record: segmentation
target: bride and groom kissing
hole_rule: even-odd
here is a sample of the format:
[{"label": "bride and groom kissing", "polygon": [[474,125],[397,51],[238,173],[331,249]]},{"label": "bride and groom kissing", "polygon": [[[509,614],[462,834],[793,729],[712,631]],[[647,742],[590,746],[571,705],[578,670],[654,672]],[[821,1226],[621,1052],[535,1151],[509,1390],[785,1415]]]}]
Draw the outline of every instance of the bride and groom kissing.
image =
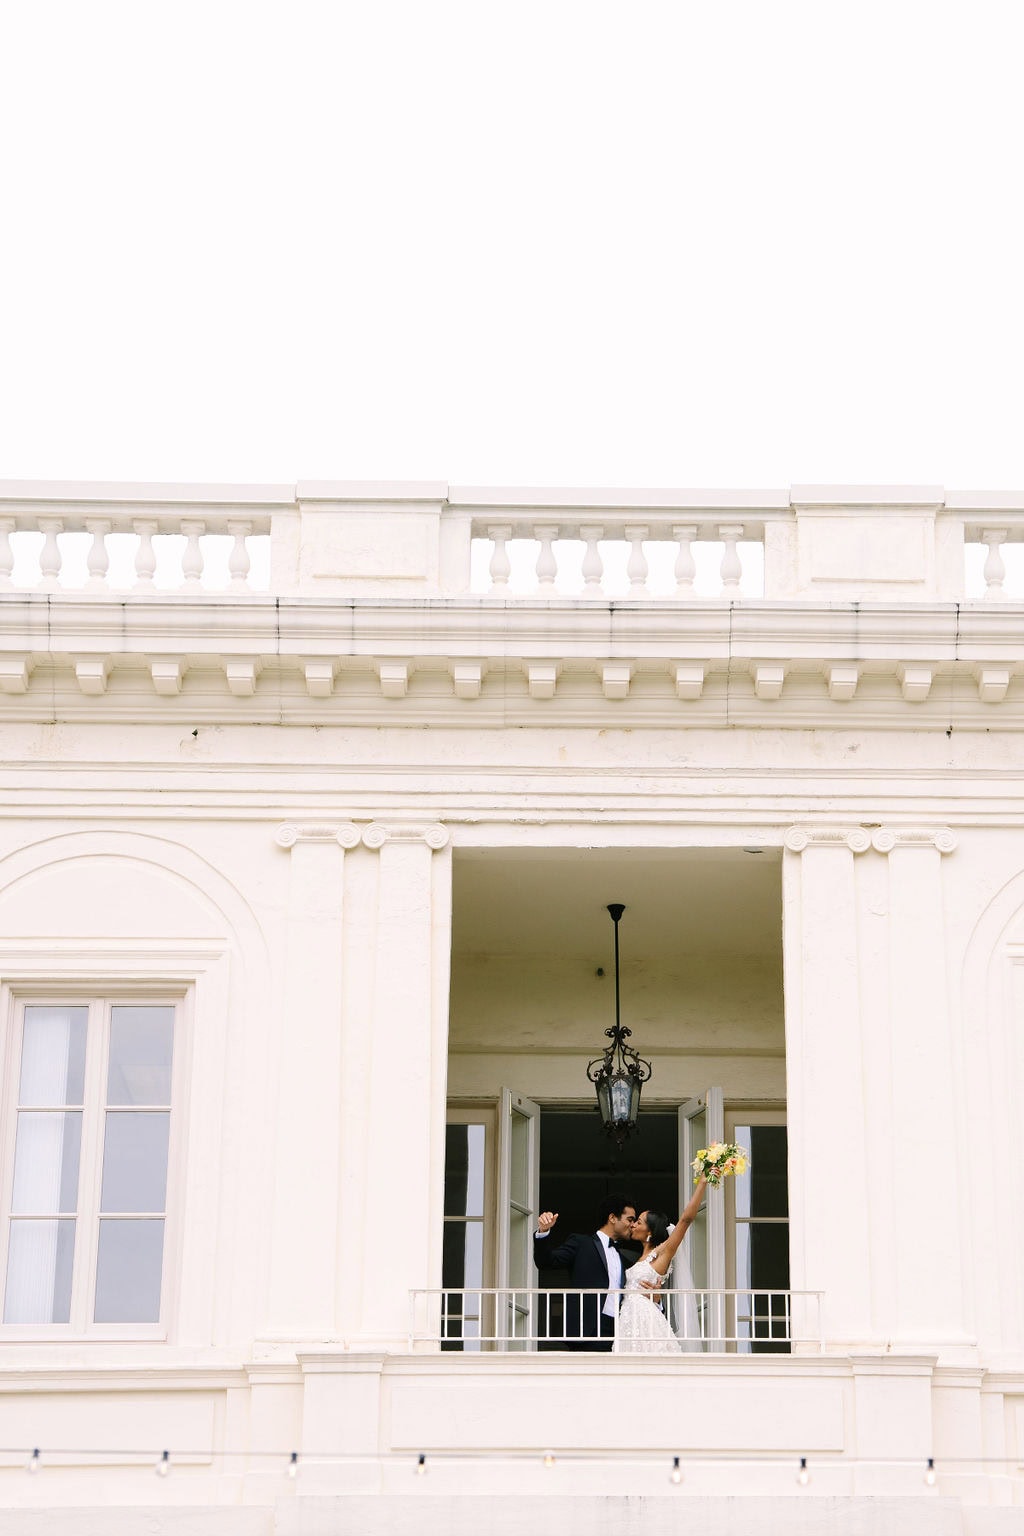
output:
[{"label": "bride and groom kissing", "polygon": [[[637,1215],[634,1203],[622,1197],[610,1197],[601,1204],[602,1222],[592,1234],[574,1233],[556,1246],[550,1238],[558,1213],[543,1212],[534,1235],[534,1259],[538,1268],[568,1270],[571,1288],[591,1294],[565,1294],[562,1346],[570,1350],[675,1353],[700,1347],[693,1296],[682,1298],[683,1324],[678,1338],[657,1296],[671,1270],[684,1236],[699,1211],[707,1182],[702,1176],[674,1227],[658,1212],[646,1210]],[[641,1258],[631,1264],[625,1263],[617,1245],[628,1240],[642,1244]],[[682,1255],[678,1255],[678,1266],[686,1272],[676,1287],[690,1292],[692,1284]]]}]

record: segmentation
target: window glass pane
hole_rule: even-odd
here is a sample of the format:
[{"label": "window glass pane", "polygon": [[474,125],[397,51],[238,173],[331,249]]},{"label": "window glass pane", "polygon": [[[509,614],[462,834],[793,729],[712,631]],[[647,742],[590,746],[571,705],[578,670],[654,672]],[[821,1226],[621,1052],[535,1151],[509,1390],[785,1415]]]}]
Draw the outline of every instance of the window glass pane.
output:
[{"label": "window glass pane", "polygon": [[44,1216],[76,1212],[77,1206],[82,1112],[22,1112],[18,1114],[15,1156],[12,1213]]},{"label": "window glass pane", "polygon": [[114,1006],[111,1011],[110,1039],[108,1069],[107,1102],[112,1105],[162,1105],[170,1103],[174,1009],[170,1006]]},{"label": "window glass pane", "polygon": [[16,1220],[11,1222],[4,1310],[4,1322],[9,1323],[68,1323],[70,1315],[71,1288],[76,1222],[72,1220]]},{"label": "window glass pane", "polygon": [[47,1006],[32,1005],[25,1007],[19,1103],[24,1106],[82,1105],[83,1099],[86,1037],[88,1011],[85,1007]]},{"label": "window glass pane", "polygon": [[737,1223],[735,1229],[735,1288],[740,1289],[747,1289],[752,1286],[750,1240],[750,1228],[748,1223]]},{"label": "window glass pane", "polygon": [[159,1321],[163,1234],[163,1220],[104,1220],[100,1222],[94,1319],[98,1323],[142,1323]]},{"label": "window glass pane", "polygon": [[464,1222],[449,1222],[444,1224],[442,1275],[442,1286],[447,1289],[480,1288],[483,1283],[483,1223],[479,1221]]},{"label": "window glass pane", "polygon": [[[751,1198],[752,1170],[748,1169],[747,1173],[735,1179],[734,1189],[735,1197],[735,1213],[737,1218],[742,1219],[749,1218],[751,1211]],[[752,1142],[751,1127],[744,1125],[736,1125],[734,1135],[735,1142],[750,1151]]]},{"label": "window glass pane", "polygon": [[754,1222],[748,1225],[750,1248],[750,1285],[756,1289],[789,1289],[789,1234],[788,1223],[762,1223]]},{"label": "window glass pane", "polygon": [[754,1217],[786,1217],[788,1212],[787,1149],[787,1132],[785,1126],[753,1126],[749,1131],[751,1141],[741,1143],[750,1147],[751,1163],[749,1172],[744,1178],[737,1180],[737,1194],[744,1183],[749,1185],[750,1214]]},{"label": "window glass pane", "polygon": [[165,1203],[169,1123],[169,1114],[165,1112],[141,1112],[107,1111],[106,1118],[103,1163],[101,1206],[102,1212],[163,1212]]},{"label": "window glass pane", "polygon": [[446,1128],[445,1180],[444,1193],[444,1215],[465,1215],[469,1170],[468,1125],[448,1124]]},{"label": "window glass pane", "polygon": [[478,1124],[466,1125],[450,1125],[446,1127],[445,1193],[444,1215],[481,1217],[483,1213],[485,1126]]}]

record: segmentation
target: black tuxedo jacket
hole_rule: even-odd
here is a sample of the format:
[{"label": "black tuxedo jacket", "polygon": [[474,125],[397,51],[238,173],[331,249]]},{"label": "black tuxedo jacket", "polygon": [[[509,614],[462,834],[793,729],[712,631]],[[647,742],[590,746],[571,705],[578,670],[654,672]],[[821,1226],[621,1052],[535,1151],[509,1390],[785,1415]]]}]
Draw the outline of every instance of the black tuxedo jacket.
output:
[{"label": "black tuxedo jacket", "polygon": [[[598,1234],[572,1234],[562,1243],[554,1243],[551,1237],[534,1237],[534,1260],[538,1268],[568,1269],[570,1287],[582,1289],[611,1288],[604,1246]],[[581,1335],[594,1337],[601,1334],[603,1297],[591,1295],[582,1297],[567,1296],[565,1300],[564,1327],[566,1340],[578,1340]],[[611,1319],[606,1317],[604,1331],[608,1332]],[[623,1271],[627,1267],[625,1257],[620,1253]]]}]

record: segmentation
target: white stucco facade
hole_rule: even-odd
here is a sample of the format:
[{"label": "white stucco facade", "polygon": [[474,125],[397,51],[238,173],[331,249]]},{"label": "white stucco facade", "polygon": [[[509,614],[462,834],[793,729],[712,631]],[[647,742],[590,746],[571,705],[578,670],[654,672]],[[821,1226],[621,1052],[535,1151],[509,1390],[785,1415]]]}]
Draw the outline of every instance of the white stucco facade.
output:
[{"label": "white stucco facade", "polygon": [[[5,1263],[18,1210],[15,1180],[24,1008],[159,1003],[175,1013],[158,1319],[95,1323],[81,1203],[69,1322],[0,1324],[0,1532],[186,1530],[219,1536],[525,1528],[546,1507],[563,1531],[633,1530],[644,1518],[708,1532],[901,1531],[991,1536],[1024,1526],[1024,1175],[1015,1140],[1024,1087],[1023,604],[1004,597],[1000,547],[1024,536],[1024,498],[919,488],[801,488],[782,493],[501,492],[433,486],[168,487],[0,485],[0,987],[4,1086],[0,1122]],[[487,1130],[484,1283],[497,1284],[501,1089],[568,1111],[589,1098],[585,1069],[608,1023],[606,902],[626,902],[624,1003],[654,1075],[644,1103],[666,1113],[714,1086],[732,1120],[788,1125],[789,1288],[821,1295],[814,1330],[788,1354],[714,1350],[666,1359],[517,1351],[444,1352],[410,1336],[411,1294],[442,1285],[446,1119],[477,1115]],[[721,546],[721,593],[694,597],[690,550]],[[965,601],[965,544],[988,544],[985,598]],[[740,554],[763,547],[764,594],[743,595]],[[535,590],[509,589],[505,546],[534,566]],[[225,591],[207,585],[215,538],[226,540]],[[487,591],[472,590],[472,541],[491,563]],[[627,592],[603,590],[619,543]],[[667,589],[651,586],[659,548],[669,550]],[[134,564],[121,582],[118,540]]]}]

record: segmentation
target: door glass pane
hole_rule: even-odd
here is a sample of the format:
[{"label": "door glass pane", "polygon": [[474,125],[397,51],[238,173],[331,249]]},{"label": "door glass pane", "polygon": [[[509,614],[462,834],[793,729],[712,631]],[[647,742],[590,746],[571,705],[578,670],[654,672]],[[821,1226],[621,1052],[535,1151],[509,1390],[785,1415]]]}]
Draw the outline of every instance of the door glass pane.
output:
[{"label": "door glass pane", "polygon": [[164,1105],[170,1103],[174,1008],[170,1006],[114,1006],[111,1011],[107,1101],[110,1105]]},{"label": "door glass pane", "polygon": [[13,1213],[44,1216],[76,1212],[77,1206],[82,1112],[22,1112],[18,1114],[12,1208]]},{"label": "door glass pane", "polygon": [[102,1212],[160,1212],[164,1211],[167,1171],[169,1114],[165,1112],[134,1112],[114,1111],[106,1114],[101,1203]]},{"label": "door glass pane", "polygon": [[101,1220],[99,1230],[96,1293],[94,1319],[97,1323],[142,1323],[159,1321],[163,1234],[163,1220]]},{"label": "door glass pane", "polygon": [[511,1197],[517,1204],[528,1207],[530,1203],[529,1159],[530,1139],[530,1126],[528,1117],[516,1112],[513,1108],[511,1119],[511,1150],[510,1191]]},{"label": "door glass pane", "polygon": [[84,1007],[56,1007],[33,1005],[25,1007],[19,1103],[23,1106],[81,1105],[83,1101],[86,1038],[88,1010]]},{"label": "door glass pane", "polygon": [[[689,1264],[694,1287],[698,1289],[706,1289],[709,1283],[708,1250],[708,1216],[706,1200],[686,1235],[684,1252]],[[705,1108],[690,1118],[690,1145],[693,1155],[707,1144],[707,1113]],[[694,1187],[692,1168],[685,1171],[684,1188],[691,1193]]]},{"label": "door glass pane", "polygon": [[12,1324],[68,1323],[70,1316],[71,1288],[76,1224],[74,1220],[15,1220],[11,1222],[5,1295],[4,1322]]}]

